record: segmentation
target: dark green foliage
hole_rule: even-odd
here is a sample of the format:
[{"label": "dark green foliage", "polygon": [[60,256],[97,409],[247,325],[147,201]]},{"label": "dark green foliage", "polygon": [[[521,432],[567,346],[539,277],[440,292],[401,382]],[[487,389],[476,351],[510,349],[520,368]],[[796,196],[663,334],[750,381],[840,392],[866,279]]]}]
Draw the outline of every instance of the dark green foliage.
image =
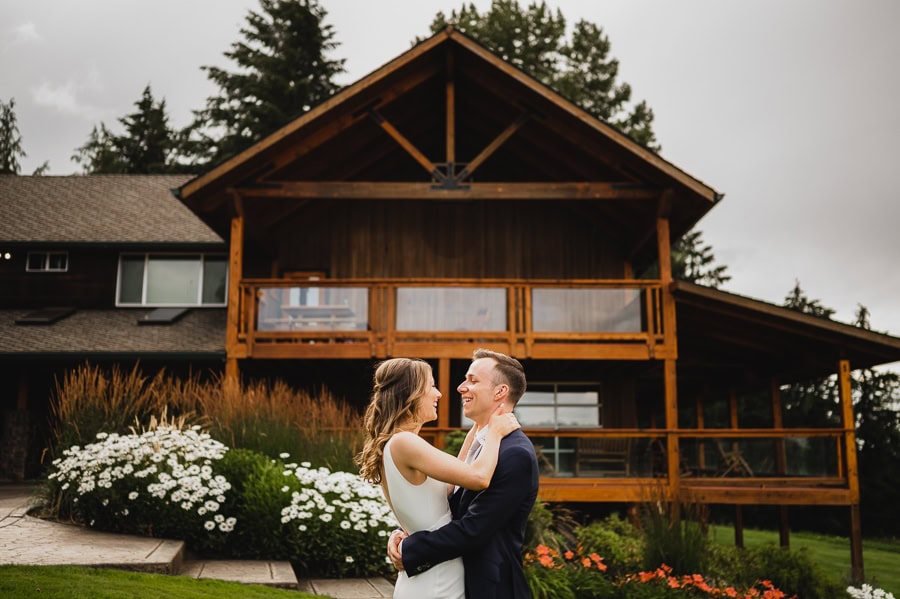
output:
[{"label": "dark green foliage", "polygon": [[433,33],[450,24],[483,44],[503,59],[526,72],[594,115],[609,122],[640,144],[655,151],[660,151],[652,130],[653,112],[644,101],[630,107],[631,89],[627,83],[617,83],[619,61],[609,57],[610,44],[601,27],[583,20],[575,21],[570,40],[565,38],[567,22],[561,11],[552,12],[544,1],[523,7],[517,0],[493,0],[490,8],[482,15],[473,4],[464,5],[447,15],[439,11],[430,26]]},{"label": "dark green foliage", "polygon": [[450,432],[446,435],[444,440],[445,444],[443,450],[447,453],[454,456],[458,456],[461,448],[465,440],[467,433],[465,430],[455,430]]},{"label": "dark green foliage", "polygon": [[22,146],[22,140],[18,128],[14,109],[16,101],[12,97],[8,103],[0,102],[0,174],[18,174],[20,170],[19,158],[25,158],[26,154]]},{"label": "dark green foliage", "polygon": [[703,506],[672,503],[658,500],[643,502],[640,509],[640,523],[644,536],[643,567],[648,570],[652,570],[664,564],[672,568],[675,574],[691,574],[705,571],[709,542],[706,528],[703,523]]},{"label": "dark green foliage", "polygon": [[604,562],[608,567],[607,574],[611,576],[618,576],[639,571],[643,562],[644,544],[641,534],[628,521],[623,519],[616,514],[612,514],[602,521],[593,523],[575,530],[575,534],[583,553],[596,553],[604,558]]},{"label": "dark green foliage", "polygon": [[780,589],[789,595],[794,595],[806,599],[836,599],[846,597],[844,589],[836,583],[830,581],[824,572],[816,565],[804,550],[795,551],[769,545],[739,551],[741,561],[737,570],[731,573],[732,579],[742,583],[748,583],[758,579],[769,579]]},{"label": "dark green foliage", "polygon": [[[718,288],[731,279],[731,275],[726,274],[727,266],[716,264],[716,259],[711,245],[704,242],[701,231],[690,231],[677,240],[671,247],[671,259],[672,277],[676,280],[681,280],[714,288]],[[642,278],[658,278],[660,272],[657,260],[643,273]]]},{"label": "dark green foliage", "polygon": [[795,286],[784,299],[784,306],[790,309],[803,313],[830,320],[834,314],[835,310],[825,307],[820,301],[809,298],[801,288],[799,280],[795,282]]},{"label": "dark green foliage", "polygon": [[117,135],[108,129],[104,123],[94,127],[87,142],[77,149],[71,159],[82,165],[84,174],[155,174],[183,172],[183,168],[176,160],[177,134],[169,125],[164,100],[155,101],[149,84],[143,91],[140,99],[135,102],[136,111],[117,120],[125,129],[125,134]]},{"label": "dark green foliage", "polygon": [[207,99],[205,108],[195,112],[195,121],[185,133],[185,150],[196,164],[217,163],[237,153],[308,110],[334,93],[337,87],[332,79],[343,70],[344,61],[331,59],[327,55],[337,47],[332,28],[324,24],[325,10],[314,0],[260,0],[260,11],[250,11],[245,25],[241,30],[242,40],[234,43],[224,55],[236,64],[236,70],[230,71],[214,66],[203,66],[208,78],[219,87],[219,92]]}]

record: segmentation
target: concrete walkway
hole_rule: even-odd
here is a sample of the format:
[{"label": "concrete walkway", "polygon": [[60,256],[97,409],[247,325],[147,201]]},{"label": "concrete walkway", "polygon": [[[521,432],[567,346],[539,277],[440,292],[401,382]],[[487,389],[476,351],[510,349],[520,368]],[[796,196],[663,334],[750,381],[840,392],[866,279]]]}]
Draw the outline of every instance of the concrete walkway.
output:
[{"label": "concrete walkway", "polygon": [[295,589],[336,599],[379,599],[392,596],[393,586],[382,578],[329,580],[325,579],[297,580],[289,561],[203,560],[185,562],[183,542],[100,532],[78,526],[47,521],[28,516],[27,512],[33,504],[34,486],[22,484],[0,484],[0,564],[29,565],[72,565],[190,576],[199,579],[206,578]]}]

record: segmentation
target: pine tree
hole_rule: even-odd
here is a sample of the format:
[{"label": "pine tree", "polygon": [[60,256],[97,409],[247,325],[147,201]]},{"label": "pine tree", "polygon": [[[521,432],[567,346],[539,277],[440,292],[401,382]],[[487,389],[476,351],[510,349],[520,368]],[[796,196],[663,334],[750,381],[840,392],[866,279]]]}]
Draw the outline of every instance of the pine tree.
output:
[{"label": "pine tree", "polygon": [[18,174],[21,167],[17,159],[27,157],[22,145],[22,140],[18,128],[14,109],[16,101],[12,97],[8,103],[0,102],[0,174]]},{"label": "pine tree", "polygon": [[203,66],[209,78],[219,87],[219,94],[207,98],[205,109],[195,112],[195,122],[184,132],[185,150],[197,164],[221,161],[235,154],[308,110],[334,93],[337,87],[332,78],[343,71],[344,61],[326,57],[337,46],[332,28],[323,22],[326,12],[315,0],[260,0],[260,12],[251,11],[241,32],[243,40],[234,43],[224,55],[236,63],[237,70],[232,72],[213,66]]},{"label": "pine tree", "polygon": [[800,286],[799,280],[795,280],[795,286],[788,295],[784,298],[784,306],[793,310],[818,317],[830,320],[836,311],[826,307],[818,300],[810,299],[803,291]]},{"label": "pine tree", "polygon": [[732,278],[726,273],[727,267],[723,265],[716,265],[712,246],[703,242],[702,231],[689,231],[672,246],[672,270],[673,278],[703,285],[714,288],[718,288]]},{"label": "pine tree", "polygon": [[[864,527],[881,535],[900,535],[900,525],[893,516],[895,507],[900,501],[900,488],[896,485],[900,477],[900,373],[889,371],[879,371],[869,368],[855,373],[853,377],[854,412],[856,420],[861,496]],[[869,311],[859,304],[856,314],[855,325],[871,331]]]},{"label": "pine tree", "polygon": [[566,21],[561,11],[552,12],[543,0],[524,8],[515,0],[493,0],[490,8],[482,15],[473,4],[465,5],[448,16],[439,11],[430,26],[433,33],[450,24],[483,44],[505,60],[528,73],[592,114],[607,121],[647,148],[660,151],[652,129],[653,112],[643,100],[629,108],[632,92],[629,84],[616,82],[619,65],[617,60],[609,57],[611,45],[601,27],[584,20],[576,21],[570,40],[565,39]]},{"label": "pine tree", "polygon": [[104,123],[94,127],[87,142],[78,148],[72,157],[74,161],[82,165],[85,174],[156,174],[180,172],[185,169],[176,161],[175,151],[178,144],[177,132],[169,127],[165,106],[165,100],[155,101],[149,84],[143,91],[140,99],[135,102],[137,111],[117,120],[125,128],[125,134],[117,135],[110,131]]}]

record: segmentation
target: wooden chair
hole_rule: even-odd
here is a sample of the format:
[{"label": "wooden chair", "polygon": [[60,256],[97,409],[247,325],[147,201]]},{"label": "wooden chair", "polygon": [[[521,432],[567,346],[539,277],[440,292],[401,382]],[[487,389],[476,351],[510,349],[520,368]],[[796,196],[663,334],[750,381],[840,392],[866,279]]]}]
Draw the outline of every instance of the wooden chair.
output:
[{"label": "wooden chair", "polygon": [[715,444],[720,458],[721,469],[716,475],[720,477],[731,476],[755,476],[749,465],[743,457],[740,451],[737,447],[730,451],[725,450],[721,442],[717,440]]},{"label": "wooden chair", "polygon": [[589,475],[606,476],[630,476],[630,439],[620,438],[613,439],[607,438],[579,438],[576,445],[575,460],[575,476]]}]

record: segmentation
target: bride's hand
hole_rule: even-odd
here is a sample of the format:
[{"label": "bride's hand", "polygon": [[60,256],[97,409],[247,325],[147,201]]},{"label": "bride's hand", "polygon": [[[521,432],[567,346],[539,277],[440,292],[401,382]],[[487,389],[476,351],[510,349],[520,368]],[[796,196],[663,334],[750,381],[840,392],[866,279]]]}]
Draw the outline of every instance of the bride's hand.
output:
[{"label": "bride's hand", "polygon": [[521,427],[514,414],[510,412],[506,412],[506,408],[502,403],[494,413],[491,418],[489,424],[489,432],[498,434],[501,439]]}]

